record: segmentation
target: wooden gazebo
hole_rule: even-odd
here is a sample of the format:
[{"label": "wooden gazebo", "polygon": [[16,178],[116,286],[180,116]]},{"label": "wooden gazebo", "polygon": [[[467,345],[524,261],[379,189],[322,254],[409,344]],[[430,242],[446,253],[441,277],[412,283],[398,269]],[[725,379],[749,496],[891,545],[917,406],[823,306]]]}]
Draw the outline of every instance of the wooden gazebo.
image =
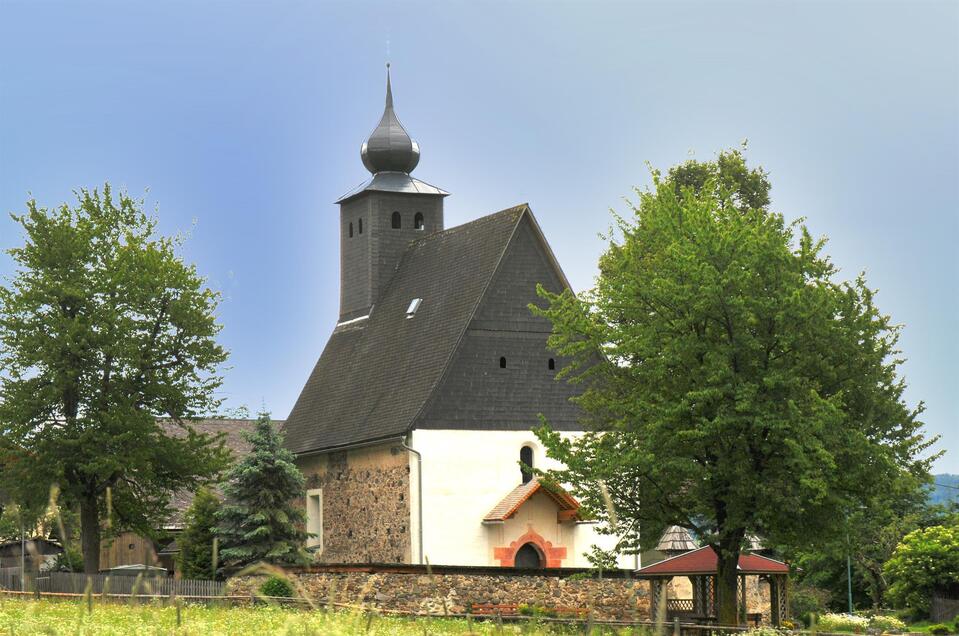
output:
[{"label": "wooden gazebo", "polygon": [[[706,546],[658,562],[640,569],[636,573],[637,578],[650,581],[650,605],[654,620],[665,620],[671,616],[658,616],[665,606],[667,614],[684,616],[697,621],[712,622],[716,621],[716,581],[717,555],[711,547]],[[781,626],[786,617],[789,567],[783,562],[756,554],[742,554],[738,561],[739,591],[738,614],[741,623],[746,621],[746,576],[756,576],[768,580],[770,587],[770,620],[774,626]],[[665,603],[661,602],[669,581],[675,577],[688,577],[692,583],[693,599],[670,599]]]}]

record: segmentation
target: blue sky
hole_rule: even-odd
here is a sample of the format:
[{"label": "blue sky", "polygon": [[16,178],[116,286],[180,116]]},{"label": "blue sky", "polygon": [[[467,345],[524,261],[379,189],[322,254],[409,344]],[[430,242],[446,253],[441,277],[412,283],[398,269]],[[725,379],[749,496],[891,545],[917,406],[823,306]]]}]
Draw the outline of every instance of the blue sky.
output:
[{"label": "blue sky", "polygon": [[[925,400],[928,431],[944,436],[937,448],[951,450],[935,468],[959,473],[959,339],[954,332],[959,301],[959,4],[952,2],[825,3],[397,2],[56,2],[0,0],[0,212],[21,211],[30,192],[45,206],[69,200],[73,189],[109,181],[157,205],[162,232],[189,231],[185,254],[224,295],[222,340],[232,353],[224,391],[231,406],[265,407],[285,418],[336,321],[338,275],[337,210],[332,201],[367,177],[357,151],[382,112],[385,60],[392,60],[397,114],[423,150],[416,176],[454,193],[447,200],[448,227],[521,202],[529,202],[576,290],[590,287],[612,209],[625,210],[624,198],[650,181],[645,162],[664,168],[693,156],[704,159],[749,138],[749,159],[771,172],[774,206],[789,217],[806,216],[812,232],[830,237],[827,250],[847,278],[864,270],[883,310],[906,325],[902,340],[910,401]],[[18,228],[4,215],[0,220],[0,249],[20,243]],[[2,256],[0,276],[11,273],[10,259]]]}]

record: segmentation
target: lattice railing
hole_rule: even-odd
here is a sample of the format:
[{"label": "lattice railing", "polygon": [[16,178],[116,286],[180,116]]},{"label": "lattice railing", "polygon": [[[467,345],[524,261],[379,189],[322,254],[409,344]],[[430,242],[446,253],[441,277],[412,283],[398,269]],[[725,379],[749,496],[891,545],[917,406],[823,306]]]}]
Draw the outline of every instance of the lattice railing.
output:
[{"label": "lattice railing", "polygon": [[666,606],[668,611],[673,612],[688,612],[690,613],[694,611],[694,604],[693,599],[678,599],[672,598],[667,600]]}]

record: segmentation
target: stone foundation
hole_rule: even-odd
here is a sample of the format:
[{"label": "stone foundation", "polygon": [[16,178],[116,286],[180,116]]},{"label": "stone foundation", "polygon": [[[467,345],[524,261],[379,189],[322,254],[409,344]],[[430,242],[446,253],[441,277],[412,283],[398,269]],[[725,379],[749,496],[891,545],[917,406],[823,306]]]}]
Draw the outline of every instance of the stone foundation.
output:
[{"label": "stone foundation", "polygon": [[[563,578],[552,576],[439,573],[432,576],[422,573],[376,572],[304,572],[289,575],[302,586],[305,595],[322,605],[328,602],[332,588],[335,602],[385,609],[437,614],[450,613],[465,613],[472,603],[515,604],[534,604],[542,606],[592,609],[596,619],[649,619],[648,583],[624,578],[598,579]],[[230,580],[228,593],[242,595],[254,593],[262,583],[263,577],[245,577]]]},{"label": "stone foundation", "polygon": [[304,475],[307,489],[322,489],[322,551],[316,554],[316,561],[324,563],[369,562],[409,563],[411,559],[411,531],[409,461],[407,452],[398,445],[382,445],[358,449],[298,458],[297,463]]}]

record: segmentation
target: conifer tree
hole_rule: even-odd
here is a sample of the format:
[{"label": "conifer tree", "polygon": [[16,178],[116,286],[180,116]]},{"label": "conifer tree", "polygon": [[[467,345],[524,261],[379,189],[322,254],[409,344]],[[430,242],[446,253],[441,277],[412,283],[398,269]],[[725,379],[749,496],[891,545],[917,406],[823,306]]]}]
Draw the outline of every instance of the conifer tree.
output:
[{"label": "conifer tree", "polygon": [[268,413],[261,413],[253,431],[245,436],[252,446],[251,452],[228,472],[224,488],[225,502],[217,516],[222,560],[226,567],[235,568],[262,561],[278,564],[296,564],[310,561],[304,546],[307,535],[305,531],[305,512],[294,503],[303,493],[306,482],[295,464],[293,454],[282,446],[282,436],[272,423]]},{"label": "conifer tree", "polygon": [[217,522],[216,515],[220,507],[220,502],[216,494],[206,488],[202,488],[196,494],[185,515],[185,527],[183,533],[176,539],[179,548],[178,569],[184,579],[214,579],[216,575],[216,562],[214,542]]}]

